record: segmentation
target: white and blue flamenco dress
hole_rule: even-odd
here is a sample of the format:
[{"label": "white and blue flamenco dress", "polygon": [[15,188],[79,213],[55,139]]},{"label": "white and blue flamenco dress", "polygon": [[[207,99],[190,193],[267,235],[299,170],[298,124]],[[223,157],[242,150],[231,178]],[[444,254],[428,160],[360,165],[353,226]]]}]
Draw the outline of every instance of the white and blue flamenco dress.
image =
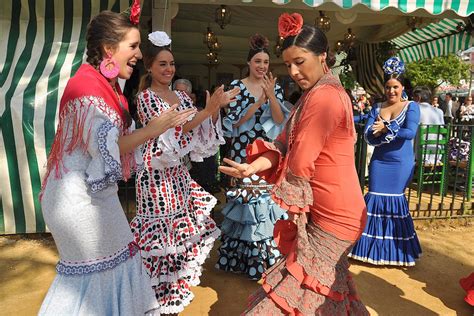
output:
[{"label": "white and blue flamenco dress", "polygon": [[[282,256],[273,239],[273,228],[277,220],[286,218],[286,211],[278,206],[271,198],[271,185],[257,175],[241,179],[232,179],[233,185],[227,193],[227,202],[222,211],[224,218],[220,228],[222,232],[221,240],[222,244],[218,249],[219,257],[215,267],[221,270],[245,274],[251,279],[257,280],[261,278],[263,272],[276,263]],[[241,80],[236,80],[231,83],[231,88],[236,86],[240,88],[240,93],[236,98],[236,102],[232,102],[229,106],[229,110],[223,121],[224,136],[231,138],[231,147],[227,157],[237,162],[242,163],[246,161],[246,147],[257,139],[268,141],[275,139],[284,127],[284,123],[276,124],[272,118],[270,105],[268,101],[258,108],[252,117],[244,123],[237,127],[238,123],[257,100]],[[288,118],[289,110],[283,99],[283,89],[276,83],[275,94],[284,115]]]},{"label": "white and blue flamenco dress", "polygon": [[371,111],[365,128],[364,135],[366,141],[369,145],[376,146],[369,166],[369,192],[364,196],[367,207],[367,222],[362,236],[354,246],[348,257],[377,265],[413,266],[421,253],[421,248],[409,210],[409,205],[404,193],[413,175],[414,165],[413,140],[416,135],[420,117],[420,112],[418,104],[414,102],[407,102],[400,114],[392,120],[384,122],[388,130],[386,134],[374,137],[372,127],[380,113],[380,104],[375,105]]}]

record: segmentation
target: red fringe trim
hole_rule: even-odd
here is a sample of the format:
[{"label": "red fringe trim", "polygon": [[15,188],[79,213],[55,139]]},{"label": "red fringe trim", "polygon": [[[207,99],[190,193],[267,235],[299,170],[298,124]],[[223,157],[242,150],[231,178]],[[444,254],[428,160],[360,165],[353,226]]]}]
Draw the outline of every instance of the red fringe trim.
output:
[{"label": "red fringe trim", "polygon": [[[96,104],[88,97],[83,97],[80,99],[73,99],[70,103],[80,102],[80,106],[71,105],[71,104],[65,106],[63,111],[60,115],[58,127],[56,133],[47,162],[47,171],[46,171],[39,196],[41,202],[43,193],[52,170],[56,179],[61,178],[62,172],[67,173],[68,171],[63,162],[64,153],[70,154],[79,147],[84,152],[86,152],[89,144],[93,120],[93,118],[88,127],[85,126],[88,114],[92,106],[96,111]],[[130,178],[131,172],[131,167],[136,165],[133,153],[129,153],[121,156],[122,172],[124,179]],[[69,130],[72,130],[72,138],[66,146],[66,142]],[[84,141],[83,134],[87,127],[87,136]],[[73,119],[67,119],[69,115],[73,115]]]}]

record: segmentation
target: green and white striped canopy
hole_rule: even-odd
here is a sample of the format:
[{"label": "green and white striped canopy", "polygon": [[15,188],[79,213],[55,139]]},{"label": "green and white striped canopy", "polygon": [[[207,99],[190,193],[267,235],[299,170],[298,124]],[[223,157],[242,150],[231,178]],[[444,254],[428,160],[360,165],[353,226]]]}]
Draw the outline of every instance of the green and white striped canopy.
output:
[{"label": "green and white striped canopy", "polygon": [[[419,9],[424,9],[429,13],[435,15],[441,14],[445,11],[450,10],[454,11],[458,15],[464,17],[474,13],[474,0],[292,0],[294,1],[301,1],[307,5],[312,7],[316,7],[326,3],[333,3],[345,9],[349,9],[358,4],[366,5],[370,9],[376,11],[380,11],[390,7],[394,7],[404,13],[410,13]],[[291,0],[272,0],[273,3],[282,5],[290,3]]]},{"label": "green and white striped canopy", "polygon": [[469,32],[465,31],[457,31],[458,24],[464,25],[463,19],[445,19],[439,22],[430,24],[426,27],[409,32],[390,41],[397,45],[400,49],[398,56],[406,62],[412,62],[424,59],[429,59],[434,57],[446,55],[467,49],[474,44],[473,38]]},{"label": "green and white striped canopy", "polygon": [[37,232],[45,232],[46,228],[38,199],[45,163],[54,137],[59,99],[69,78],[84,61],[86,27],[92,16],[103,10],[108,9],[118,12],[125,10],[129,5],[129,0],[94,0],[72,1],[34,0],[2,0],[0,6],[0,94],[0,234],[7,234]]}]

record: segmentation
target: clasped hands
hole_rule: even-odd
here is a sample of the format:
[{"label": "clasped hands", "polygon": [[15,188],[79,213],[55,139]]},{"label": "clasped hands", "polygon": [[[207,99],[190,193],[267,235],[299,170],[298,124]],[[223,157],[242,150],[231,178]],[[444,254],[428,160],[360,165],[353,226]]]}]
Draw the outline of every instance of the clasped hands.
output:
[{"label": "clasped hands", "polygon": [[271,72],[269,72],[268,75],[264,75],[261,86],[262,88],[262,93],[258,101],[260,105],[264,104],[272,95],[273,97],[275,93],[274,91],[276,83],[277,78],[273,76]]},{"label": "clasped hands", "polygon": [[382,119],[380,115],[378,115],[376,120],[372,126],[373,134],[373,135],[377,137],[383,134],[388,132],[388,129],[386,125],[388,123]]}]

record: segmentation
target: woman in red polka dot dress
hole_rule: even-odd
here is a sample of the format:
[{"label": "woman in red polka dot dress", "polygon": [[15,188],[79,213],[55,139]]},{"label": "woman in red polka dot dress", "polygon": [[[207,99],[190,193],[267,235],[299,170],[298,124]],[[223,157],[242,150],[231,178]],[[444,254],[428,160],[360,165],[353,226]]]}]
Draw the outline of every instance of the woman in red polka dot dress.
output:
[{"label": "woman in red polka dot dress", "polygon": [[[130,224],[136,241],[140,246],[144,265],[150,276],[160,306],[159,313],[164,314],[178,314],[190,303],[194,296],[189,287],[200,284],[201,267],[220,232],[215,223],[208,215],[216,203],[216,199],[210,194],[202,189],[190,176],[182,157],[190,155],[191,160],[199,161],[216,153],[220,145],[224,143],[219,117],[220,108],[230,103],[239,92],[239,88],[224,93],[222,86],[212,96],[208,95],[205,109],[197,113],[183,125],[167,131],[155,139],[151,139],[144,144],[143,153],[145,168],[136,176],[137,215]],[[144,63],[149,75],[144,77],[137,101],[137,110],[141,123],[145,125],[174,104],[179,104],[177,110],[182,111],[194,107],[190,98],[183,92],[169,90],[169,86],[175,73],[174,59],[168,45],[172,42],[164,32],[154,32],[149,35],[151,44],[144,56]]]}]

